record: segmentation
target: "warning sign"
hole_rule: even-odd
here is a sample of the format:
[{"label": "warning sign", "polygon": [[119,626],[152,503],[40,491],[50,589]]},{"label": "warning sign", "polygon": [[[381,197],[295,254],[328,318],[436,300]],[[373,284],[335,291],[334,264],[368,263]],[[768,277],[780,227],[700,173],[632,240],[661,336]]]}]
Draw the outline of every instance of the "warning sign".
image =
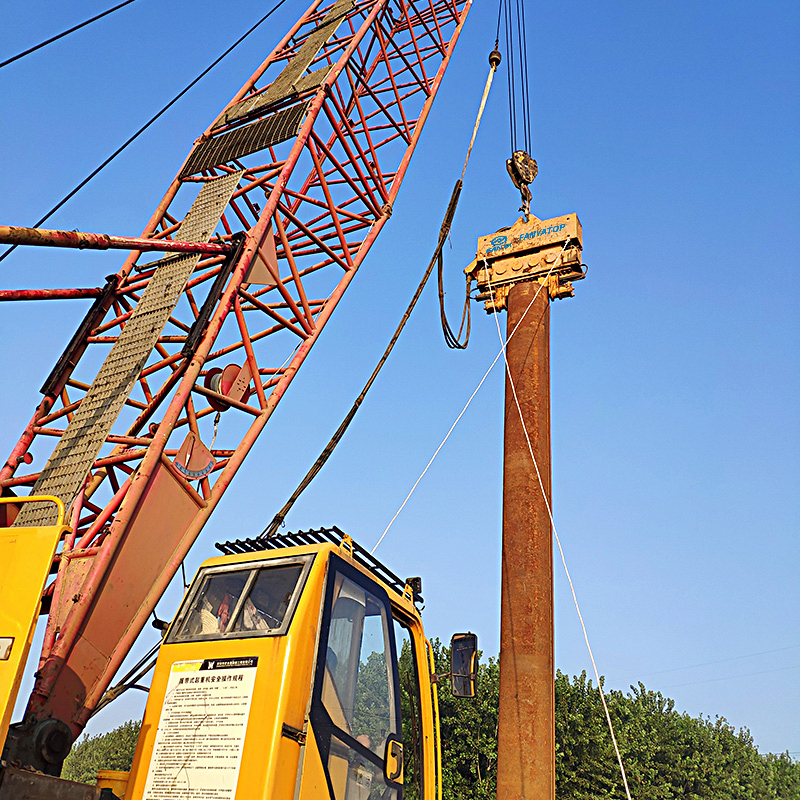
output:
[{"label": "warning sign", "polygon": [[184,800],[233,800],[240,766],[257,665],[257,657],[178,662],[172,666],[157,732],[143,800],[174,800],[177,796]]}]

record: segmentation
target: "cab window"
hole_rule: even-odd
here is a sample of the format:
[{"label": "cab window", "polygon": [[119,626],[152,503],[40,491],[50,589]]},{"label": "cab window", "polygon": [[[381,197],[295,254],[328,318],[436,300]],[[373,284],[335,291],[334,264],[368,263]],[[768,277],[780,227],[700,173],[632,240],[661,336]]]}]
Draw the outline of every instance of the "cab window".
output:
[{"label": "cab window", "polygon": [[398,661],[404,765],[404,800],[420,800],[423,796],[423,742],[418,663],[409,629],[399,620],[394,619],[394,631]]},{"label": "cab window", "polygon": [[234,638],[285,633],[310,564],[310,559],[295,559],[289,562],[268,565],[210,568],[199,572],[166,642],[181,642],[210,639]]},{"label": "cab window", "polygon": [[340,559],[332,557],[327,589],[312,709],[312,722],[325,766],[331,800],[398,800],[400,784],[387,779],[385,765],[386,751],[402,739],[394,635],[388,598],[383,590]]}]

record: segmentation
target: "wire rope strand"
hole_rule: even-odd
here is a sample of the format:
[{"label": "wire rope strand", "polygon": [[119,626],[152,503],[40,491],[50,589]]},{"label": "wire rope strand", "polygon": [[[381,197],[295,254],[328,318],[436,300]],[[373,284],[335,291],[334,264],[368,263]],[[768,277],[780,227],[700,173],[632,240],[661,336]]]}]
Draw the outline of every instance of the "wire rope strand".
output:
[{"label": "wire rope strand", "polygon": [[38,44],[21,52],[10,58],[0,62],[0,69],[58,40],[136,1],[134,0],[125,0],[125,1],[113,7]]},{"label": "wire rope strand", "polygon": [[[268,538],[276,533],[296,501],[319,473],[342,438],[354,418],[366,395],[388,358],[408,320],[429,278],[435,264],[438,263],[438,284],[441,322],[446,344],[453,349],[465,349],[469,340],[471,321],[469,307],[471,279],[467,277],[465,305],[458,334],[454,334],[447,320],[444,307],[443,268],[442,250],[449,234],[460,196],[466,171],[490,90],[496,66],[490,57],[490,68],[467,152],[460,179],[456,181],[439,233],[439,238],[434,253],[410,302],[381,358],[361,392],[325,447],[287,501],[259,536]],[[459,341],[466,321],[466,332],[463,344]]]},{"label": "wire rope strand", "polygon": [[513,40],[510,0],[505,0],[505,31],[507,58],[508,82],[509,104],[510,141],[512,154],[517,148],[516,131],[517,127],[516,120],[516,86],[515,51]]},{"label": "wire rope strand", "polygon": [[[393,524],[408,502],[419,484],[457,425],[467,410],[472,401],[485,382],[494,367],[504,353],[505,349],[501,348],[477,385],[436,450],[393,517],[370,552],[374,553],[385,538]],[[566,242],[561,252],[553,264],[522,315],[519,321],[507,338],[509,342],[513,337],[541,291],[559,260],[568,242]]]},{"label": "wire rope strand", "polygon": [[[499,339],[506,372],[514,401],[521,424],[531,460],[535,469],[538,483],[544,500],[552,530],[559,552],[562,564],[570,589],[597,684],[599,693],[622,778],[627,800],[632,800],[626,774],[599,674],[574,586],[567,564],[560,537],[558,533],[539,467],[533,451],[526,423],[517,394],[506,352],[508,341],[503,341],[493,295],[491,291],[491,281],[489,278],[489,287]],[[515,332],[533,304],[532,299],[514,330]],[[558,263],[566,247],[566,242],[554,263],[553,268]],[[545,278],[534,296],[535,301],[542,287],[547,283]]]},{"label": "wire rope strand", "polygon": [[528,150],[526,119],[526,92],[525,69],[523,43],[524,31],[522,30],[520,6],[520,0],[516,0],[515,16],[516,24],[516,41],[518,61],[519,81],[519,95],[520,107],[519,122],[521,130],[522,149]]},{"label": "wire rope strand", "polygon": [[520,0],[520,22],[519,27],[520,31],[521,47],[522,71],[521,78],[523,85],[523,95],[524,105],[523,109],[525,133],[526,150],[529,154],[533,147],[531,123],[531,108],[529,78],[529,72],[526,31],[525,6],[525,0]]},{"label": "wire rope strand", "polygon": [[[32,227],[39,227],[63,206],[143,133],[215,67],[274,13],[287,0],[279,0],[276,4],[257,22],[235,42],[230,46],[207,67],[124,143],[86,177],[39,220]],[[15,244],[6,249],[0,256],[0,263],[19,246]]]}]

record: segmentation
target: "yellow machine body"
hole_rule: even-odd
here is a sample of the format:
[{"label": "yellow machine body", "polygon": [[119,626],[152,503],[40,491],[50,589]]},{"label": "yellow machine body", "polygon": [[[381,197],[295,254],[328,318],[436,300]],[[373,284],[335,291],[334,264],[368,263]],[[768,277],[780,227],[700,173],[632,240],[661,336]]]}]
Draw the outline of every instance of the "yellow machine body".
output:
[{"label": "yellow machine body", "polygon": [[129,800],[323,800],[398,800],[433,800],[441,794],[436,691],[430,645],[425,638],[412,587],[356,554],[352,541],[344,534],[340,542],[323,542],[227,555],[206,561],[199,570],[160,649],[125,798]]},{"label": "yellow machine body", "polygon": [[58,506],[57,525],[33,527],[0,527],[0,701],[3,710],[0,722],[0,741],[5,741],[40,609],[42,594],[60,538],[70,529],[63,525],[64,507],[60,499],[48,496],[22,498],[12,497],[0,498],[0,505],[51,502]]}]

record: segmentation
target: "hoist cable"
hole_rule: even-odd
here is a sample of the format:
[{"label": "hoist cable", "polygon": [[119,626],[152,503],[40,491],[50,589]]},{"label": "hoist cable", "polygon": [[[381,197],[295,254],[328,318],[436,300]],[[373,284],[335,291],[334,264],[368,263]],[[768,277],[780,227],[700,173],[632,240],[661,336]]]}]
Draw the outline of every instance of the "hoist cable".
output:
[{"label": "hoist cable", "polygon": [[445,217],[440,230],[439,239],[434,253],[410,302],[384,352],[365,385],[332,437],[312,466],[284,505],[261,534],[260,537],[268,538],[274,535],[285,519],[297,499],[319,473],[342,438],[355,416],[365,397],[388,358],[400,336],[430,276],[434,266],[438,261],[449,231],[462,186],[462,181],[458,180],[454,187]]},{"label": "hoist cable", "polygon": [[[37,228],[45,222],[64,205],[154,123],[240,44],[273,14],[287,0],[280,0],[257,22],[235,42],[230,46],[148,121],[134,133],[131,137],[106,159],[31,227]],[[1,263],[18,245],[14,244],[0,255]]]},{"label": "hoist cable", "polygon": [[136,0],[124,0],[126,1],[91,18],[40,43],[4,61],[0,62],[0,68],[2,68],[78,30],[134,2]]},{"label": "hoist cable", "polygon": [[[297,499],[319,473],[344,435],[368,392],[388,358],[420,297],[435,264],[439,264],[439,285],[440,309],[446,340],[453,335],[445,318],[443,302],[442,251],[449,234],[463,184],[463,180],[486,103],[494,74],[500,61],[499,53],[495,50],[490,56],[490,70],[484,90],[466,156],[460,179],[456,181],[440,230],[436,248],[417,288],[382,356],[356,400],[327,444],[285,504],[258,538],[268,538],[274,535],[282,524]],[[466,341],[462,346],[458,341],[463,328],[465,314],[469,320],[469,293],[470,283],[468,278],[465,309],[458,337],[453,337],[458,348],[466,347]],[[469,333],[469,323],[467,329],[467,340]]]},{"label": "hoist cable", "polygon": [[512,154],[517,150],[516,143],[516,71],[514,67],[515,59],[515,51],[511,29],[510,0],[505,0],[505,33],[507,60],[509,107],[510,141]]},{"label": "hoist cable", "polygon": [[[489,376],[494,367],[503,355],[502,348],[494,358],[460,412],[448,430],[443,439],[435,451],[396,512],[369,553],[373,555],[388,533],[395,521],[406,505],[454,430],[466,412],[471,403]],[[508,342],[515,335],[525,317],[552,273],[559,259],[556,259],[519,320],[508,337]]]},{"label": "hoist cable", "polygon": [[531,113],[527,47],[525,11],[525,4],[524,0],[518,0],[519,14],[519,29],[521,64],[522,90],[523,110],[523,123],[525,139],[525,149],[529,154],[533,146],[531,131]]},{"label": "hoist cable", "polygon": [[500,11],[498,15],[498,38],[499,36],[501,15],[504,21],[504,36],[507,56],[509,129],[512,154],[520,149],[529,152],[532,146],[531,123],[531,105],[530,98],[527,41],[526,37],[525,0],[500,0]]},{"label": "hoist cable", "polygon": [[[489,291],[495,314],[495,319],[507,376],[530,456],[536,473],[538,484],[544,500],[552,531],[558,548],[562,564],[571,592],[596,680],[600,697],[622,778],[627,800],[631,799],[626,773],[618,745],[613,725],[586,628],[570,573],[568,569],[561,541],[555,523],[550,502],[547,495],[539,467],[531,443],[527,424],[523,414],[507,357],[507,342],[503,341],[496,308],[494,304],[494,294],[489,278]],[[566,247],[566,242],[553,266],[558,263]],[[535,294],[536,297],[548,280],[544,280]],[[521,322],[533,302],[532,300],[519,322]]]}]

